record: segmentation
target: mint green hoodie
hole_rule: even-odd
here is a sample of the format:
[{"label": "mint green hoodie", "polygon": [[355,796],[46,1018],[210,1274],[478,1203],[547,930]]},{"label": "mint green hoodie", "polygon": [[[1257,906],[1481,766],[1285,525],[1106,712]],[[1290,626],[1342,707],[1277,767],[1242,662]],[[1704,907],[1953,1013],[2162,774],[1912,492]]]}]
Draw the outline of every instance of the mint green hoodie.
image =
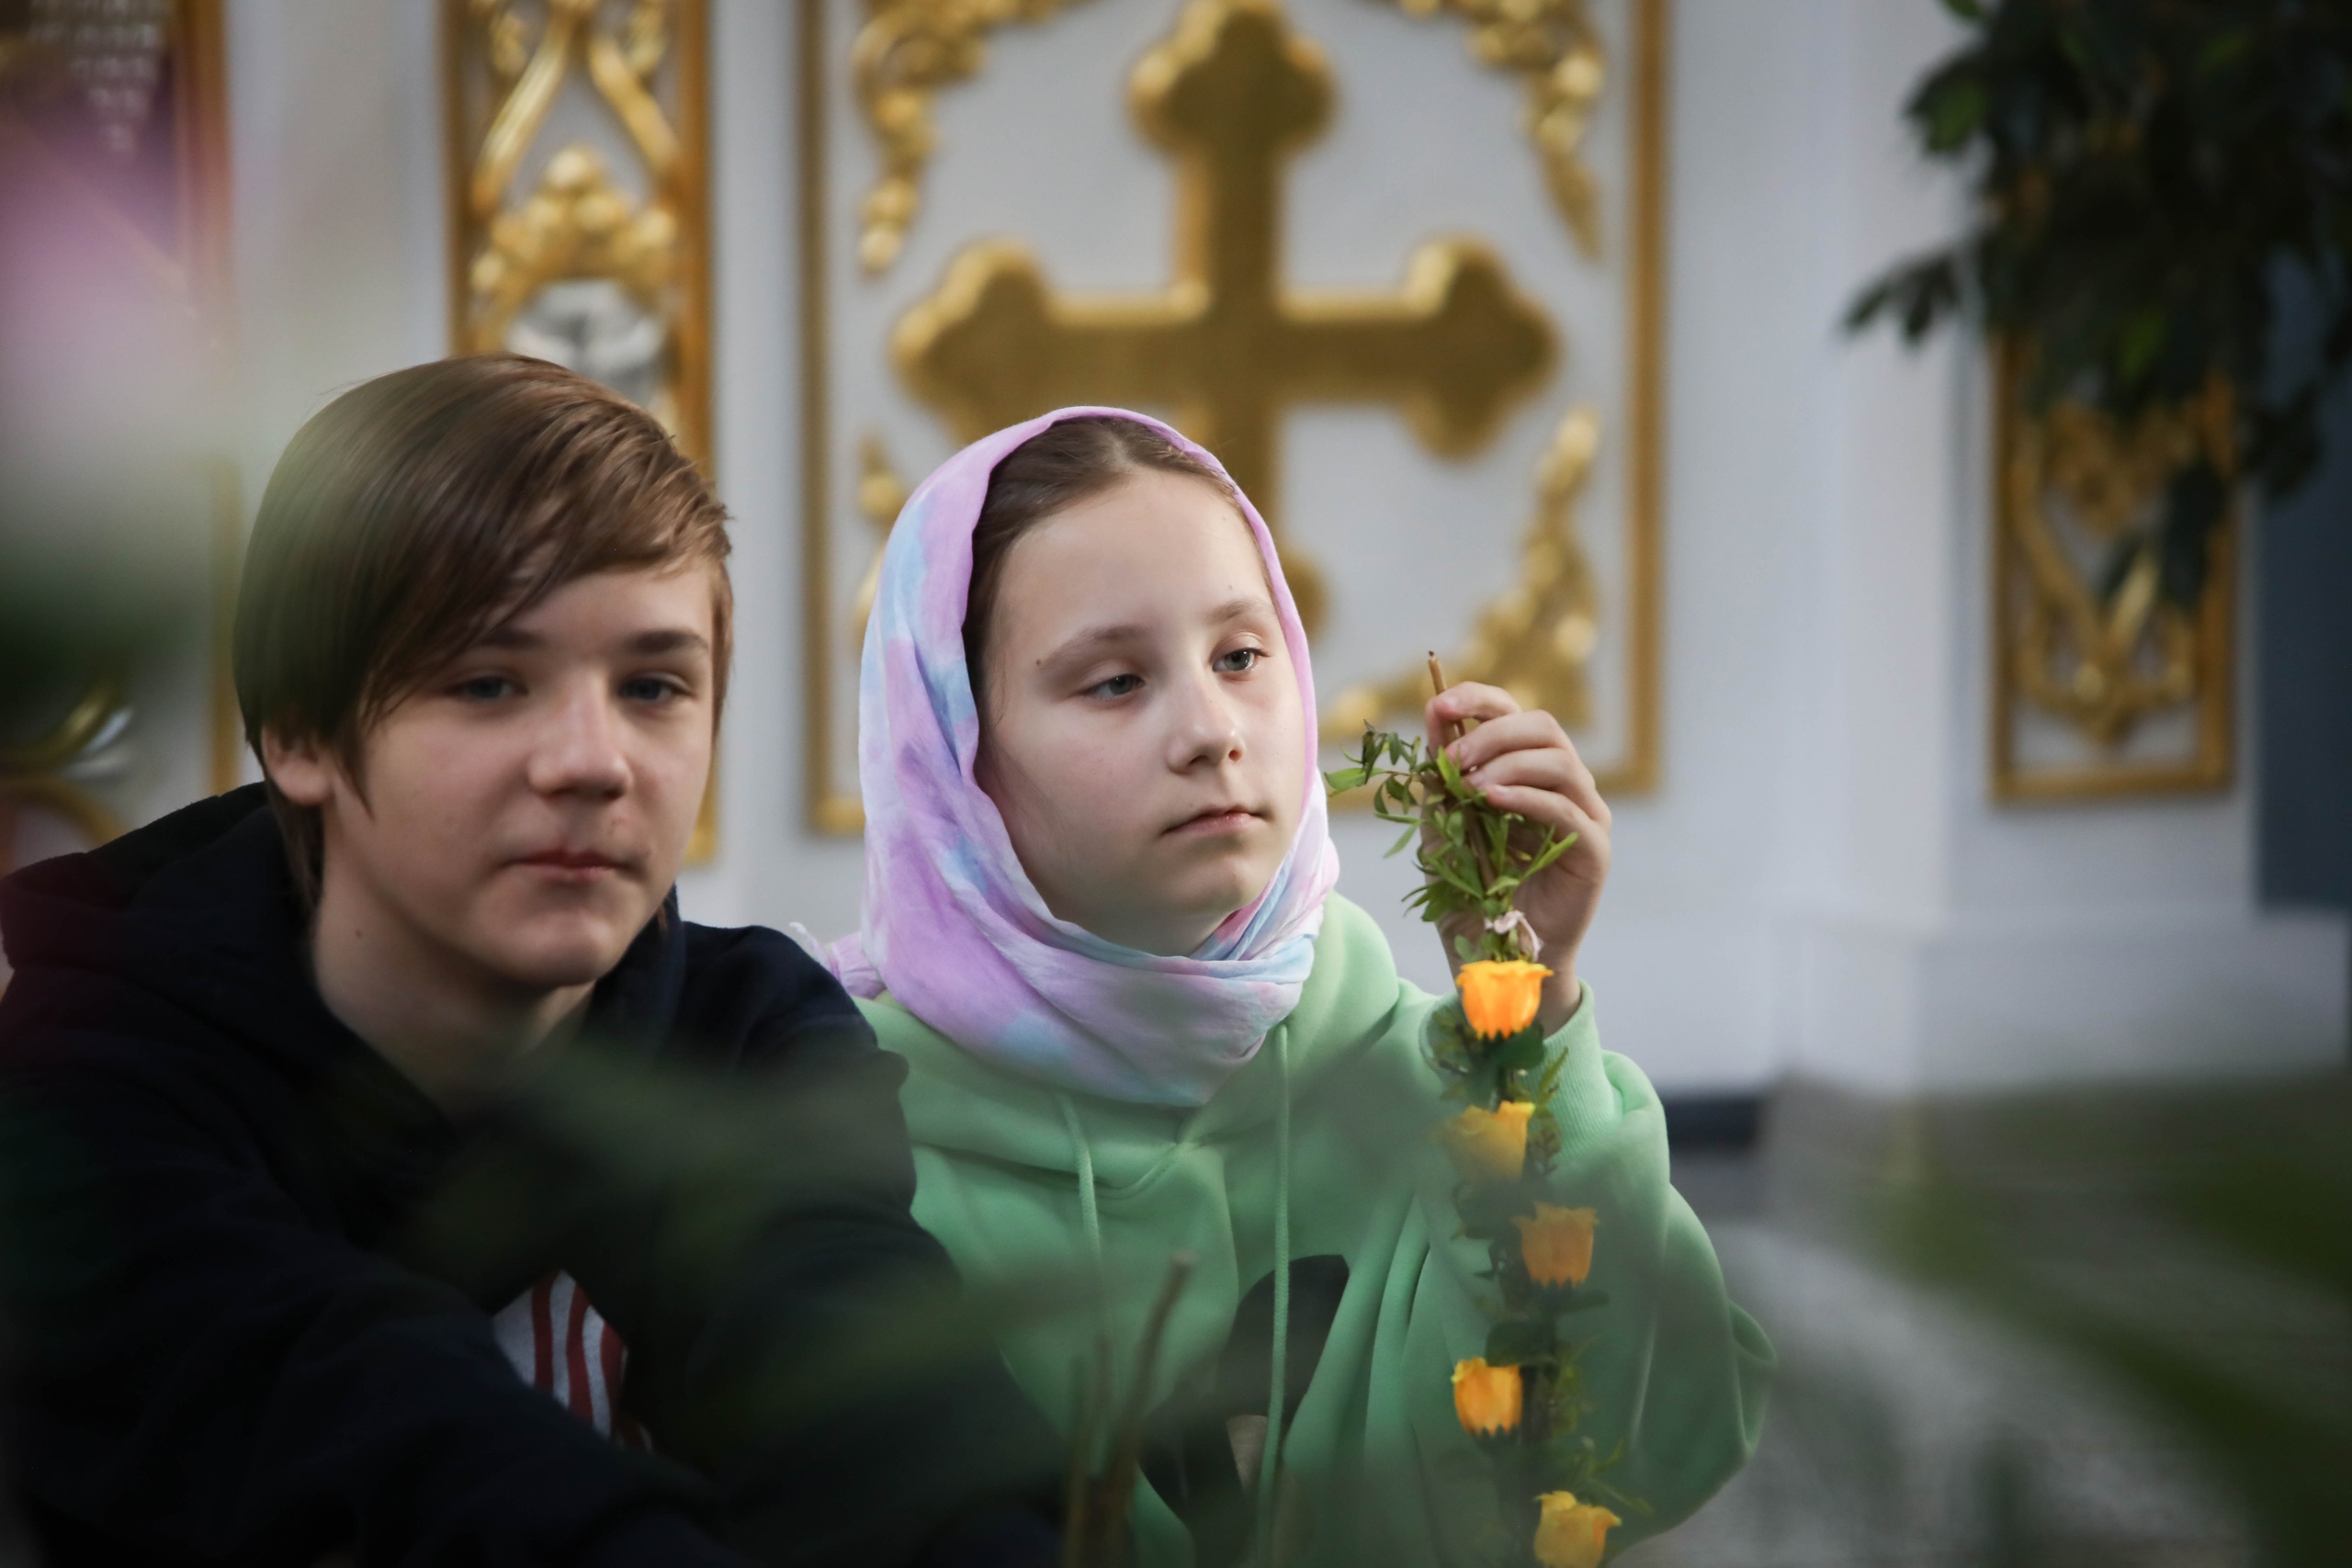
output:
[{"label": "mint green hoodie", "polygon": [[[1113,1101],[1064,1092],[989,1066],[884,998],[861,1004],[884,1045],[912,1066],[902,1098],[917,1154],[916,1217],[943,1241],[982,1300],[1047,1290],[1069,1310],[1031,1314],[1001,1337],[1017,1379],[1066,1434],[1077,1424],[1081,1358],[1101,1325],[1129,1365],[1172,1253],[1190,1252],[1197,1262],[1170,1322],[1150,1404],[1203,1377],[1225,1348],[1241,1297],[1287,1259],[1336,1254],[1348,1269],[1336,1318],[1283,1439],[1283,1493],[1295,1485],[1305,1507],[1284,1503],[1284,1539],[1303,1528],[1306,1562],[1448,1563],[1479,1561],[1479,1524],[1493,1529],[1492,1481],[1453,1415],[1450,1380],[1455,1361],[1482,1354],[1487,1330],[1484,1246],[1457,1236],[1451,1169],[1429,1129],[1449,1108],[1418,1043],[1435,999],[1398,977],[1383,935],[1363,910],[1334,895],[1298,1007],[1245,1067],[1196,1111]],[[1608,1292],[1609,1304],[1576,1321],[1592,1342],[1579,1361],[1593,1404],[1580,1430],[1625,1456],[1608,1479],[1653,1506],[1611,1534],[1612,1551],[1687,1517],[1747,1459],[1759,1429],[1773,1352],[1756,1323],[1729,1300],[1707,1235],[1669,1181],[1665,1125],[1655,1090],[1633,1063],[1600,1049],[1591,991],[1549,1044],[1569,1053],[1554,1107],[1564,1138],[1555,1177],[1566,1202],[1600,1214],[1589,1287]],[[1185,1525],[1145,1483],[1133,1513],[1141,1562],[1152,1568],[1194,1561]],[[1100,1272],[1105,1295],[1079,1287]]]}]

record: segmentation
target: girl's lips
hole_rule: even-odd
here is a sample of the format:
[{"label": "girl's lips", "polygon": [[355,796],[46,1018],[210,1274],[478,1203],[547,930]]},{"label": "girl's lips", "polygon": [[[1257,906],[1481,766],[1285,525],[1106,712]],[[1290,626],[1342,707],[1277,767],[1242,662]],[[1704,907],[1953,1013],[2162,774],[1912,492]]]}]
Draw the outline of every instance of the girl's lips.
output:
[{"label": "girl's lips", "polygon": [[1260,820],[1255,814],[1244,808],[1235,807],[1202,813],[1179,824],[1171,831],[1181,834],[1212,834],[1238,831]]}]

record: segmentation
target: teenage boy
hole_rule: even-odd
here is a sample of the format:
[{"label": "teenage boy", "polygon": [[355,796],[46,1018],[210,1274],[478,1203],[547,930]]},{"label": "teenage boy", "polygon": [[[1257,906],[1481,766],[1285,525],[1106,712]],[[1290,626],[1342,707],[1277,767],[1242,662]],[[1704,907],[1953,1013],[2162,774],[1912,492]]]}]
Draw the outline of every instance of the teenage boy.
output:
[{"label": "teenage boy", "polygon": [[1044,1562],[1054,1555],[1051,1441],[993,1355],[937,1326],[957,1316],[945,1254],[910,1217],[912,1164],[895,1096],[901,1076],[831,977],[776,932],[686,925],[672,892],[710,769],[730,649],[724,511],[652,419],[618,397],[544,362],[495,356],[423,365],[358,386],[309,422],[276,468],[254,526],[234,633],[238,698],[268,783],[193,806],[94,852],[44,863],[0,884],[0,925],[16,977],[0,1003],[0,1195],[15,1338],[5,1459],[52,1563],[440,1563]]}]

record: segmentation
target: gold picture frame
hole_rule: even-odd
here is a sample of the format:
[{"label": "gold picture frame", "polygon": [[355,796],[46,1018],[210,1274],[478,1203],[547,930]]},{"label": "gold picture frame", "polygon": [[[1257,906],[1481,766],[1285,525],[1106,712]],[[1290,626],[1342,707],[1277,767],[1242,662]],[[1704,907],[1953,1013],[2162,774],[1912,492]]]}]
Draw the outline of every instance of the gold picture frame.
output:
[{"label": "gold picture frame", "polygon": [[[1661,709],[1665,209],[1668,0],[1628,0],[1626,257],[1625,558],[1623,585],[1626,655],[1624,746],[1599,778],[1602,789],[1620,795],[1654,791],[1661,779]],[[829,68],[837,63],[823,0],[797,0],[795,109],[798,290],[804,788],[808,823],[819,833],[853,834],[863,829],[862,803],[837,778],[834,676],[841,628],[833,602],[833,427],[830,264],[831,259]],[[1454,15],[1472,23],[1471,52],[1527,80],[1528,128],[1563,221],[1586,254],[1599,240],[1577,152],[1586,104],[1559,85],[1575,77],[1537,49],[1537,33],[1569,34],[1569,48],[1585,0],[1539,0],[1513,23],[1464,0],[1399,0],[1412,16]],[[1070,0],[1007,0],[988,9],[954,9],[963,21],[950,62],[916,80],[887,84],[928,114],[930,94],[978,71],[984,34],[1009,22],[1040,23],[1066,9]],[[860,211],[859,264],[869,274],[895,263],[916,197],[896,188],[919,177],[922,157],[889,157]],[[1538,529],[1557,531],[1576,486],[1560,479],[1560,454],[1584,434],[1589,419],[1572,410],[1534,484]],[[895,501],[877,515],[862,492],[903,500],[904,488],[875,452],[859,483],[862,512],[886,526]],[[871,9],[899,28],[922,32],[933,0],[890,0]],[[903,127],[907,113],[895,111],[874,128],[890,153],[889,126]],[[859,78],[870,110],[887,97]],[[870,48],[855,51],[861,70],[876,73]]]},{"label": "gold picture frame", "polygon": [[[2209,540],[2208,570],[2200,602],[2190,611],[2162,600],[2153,544],[2145,544],[2112,594],[2105,594],[2066,547],[2054,500],[2109,547],[2156,503],[2170,475],[2207,440],[2227,401],[2154,413],[2127,434],[2079,405],[2061,404],[2038,419],[2024,406],[2025,355],[2013,344],[1995,349],[1994,542],[1990,554],[1991,638],[1988,788],[1995,801],[2011,805],[2206,793],[2228,789],[2234,778],[2234,609],[2241,509],[2233,498]],[[2036,764],[2021,756],[2020,730],[2030,714],[2064,723],[2093,760]],[[2117,754],[2138,725],[2154,716],[2184,713],[2189,721],[2187,750],[2161,758],[2132,760]]]},{"label": "gold picture frame", "polygon": [[[567,361],[641,402],[664,421],[687,456],[712,469],[707,0],[442,0],[440,12],[448,236],[448,321],[453,354],[517,349]],[[690,864],[712,860],[718,849],[718,775],[715,764],[686,856]],[[574,87],[596,108],[601,138],[588,136],[577,114],[557,123],[564,94]],[[543,323],[525,316],[560,286],[570,288]]]},{"label": "gold picture frame", "polygon": [[[151,285],[194,314],[208,353],[225,361],[232,331],[224,0],[159,0],[141,13],[52,11],[18,32],[0,32],[0,118],[24,154],[39,159],[85,210],[105,214],[104,230],[136,255]],[[106,144],[130,157],[157,123],[149,111],[159,100],[169,109],[169,221],[161,228],[118,203],[107,181],[43,150],[43,133],[16,116],[17,75],[64,68],[74,80],[85,48],[108,58],[92,62],[96,79],[119,83],[109,101],[120,122],[87,108]],[[0,795],[61,815],[92,842],[104,842],[129,826],[115,809],[70,773],[76,764],[119,736],[130,711],[130,683],[120,669],[97,671],[49,735],[0,748]],[[231,669],[231,627],[242,550],[243,517],[235,462],[216,452],[194,460],[211,521],[204,779],[214,793],[235,786],[243,756],[243,734]],[[0,869],[6,869],[7,846],[0,842]]]}]

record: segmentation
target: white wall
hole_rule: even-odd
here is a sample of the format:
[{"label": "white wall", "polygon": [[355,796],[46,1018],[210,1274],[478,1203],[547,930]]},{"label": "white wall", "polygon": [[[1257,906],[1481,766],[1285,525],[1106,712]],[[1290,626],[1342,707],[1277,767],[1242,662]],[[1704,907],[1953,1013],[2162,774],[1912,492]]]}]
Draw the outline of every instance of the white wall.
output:
[{"label": "white wall", "polygon": [[[2195,1068],[2338,1055],[2345,1037],[2346,933],[2338,921],[2256,919],[2251,906],[2249,789],[2182,803],[1995,810],[1983,789],[1986,439],[1981,366],[1951,344],[1910,355],[1883,335],[1849,342],[1834,325],[1853,288],[1893,258],[1937,241],[1961,216],[1957,184],[1919,165],[1895,118],[1909,85],[1954,35],[1931,0],[1676,0],[1672,75],[1665,778],[1655,795],[1621,805],[1613,885],[1585,959],[1609,1038],[1669,1089],[1752,1088],[1791,1066],[1882,1088],[2103,1069]],[[302,416],[355,379],[444,352],[442,199],[432,7],[424,0],[233,0],[229,19],[249,493]],[[830,936],[854,922],[861,872],[856,844],[808,833],[801,795],[789,7],[779,0],[713,0],[716,465],[735,518],[739,656],[722,760],[723,854],[684,882],[688,912],[707,921],[801,921]],[[1375,824],[1340,822],[1346,891],[1385,918],[1407,972],[1437,982],[1436,944],[1397,908],[1410,866],[1380,859]]]}]

